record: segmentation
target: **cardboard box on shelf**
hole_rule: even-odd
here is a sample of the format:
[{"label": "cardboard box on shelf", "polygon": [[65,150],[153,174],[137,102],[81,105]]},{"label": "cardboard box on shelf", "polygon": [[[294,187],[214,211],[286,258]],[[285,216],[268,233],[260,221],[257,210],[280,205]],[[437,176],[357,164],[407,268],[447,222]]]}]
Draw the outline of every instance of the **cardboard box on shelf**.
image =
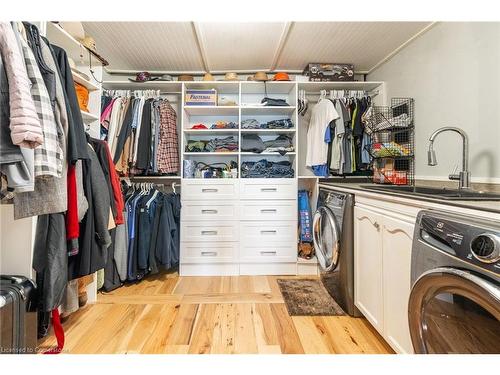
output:
[{"label": "cardboard box on shelf", "polygon": [[187,89],[185,96],[185,105],[196,106],[217,106],[217,90],[213,89],[207,90],[203,90]]}]

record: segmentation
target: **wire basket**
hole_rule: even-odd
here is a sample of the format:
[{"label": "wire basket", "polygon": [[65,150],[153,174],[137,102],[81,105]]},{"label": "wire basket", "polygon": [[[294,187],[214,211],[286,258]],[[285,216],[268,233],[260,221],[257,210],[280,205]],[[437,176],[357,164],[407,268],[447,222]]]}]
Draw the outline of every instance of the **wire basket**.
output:
[{"label": "wire basket", "polygon": [[377,183],[403,185],[414,185],[414,102],[412,98],[391,98],[391,106],[374,106],[371,115],[366,123],[367,129],[371,136],[371,143],[368,150],[372,158],[373,177],[373,181]]},{"label": "wire basket", "polygon": [[414,107],[414,102],[412,98],[391,98],[391,106],[373,106],[372,114],[367,122],[366,126],[368,126],[371,132],[389,131],[393,130],[404,129],[413,127]]}]

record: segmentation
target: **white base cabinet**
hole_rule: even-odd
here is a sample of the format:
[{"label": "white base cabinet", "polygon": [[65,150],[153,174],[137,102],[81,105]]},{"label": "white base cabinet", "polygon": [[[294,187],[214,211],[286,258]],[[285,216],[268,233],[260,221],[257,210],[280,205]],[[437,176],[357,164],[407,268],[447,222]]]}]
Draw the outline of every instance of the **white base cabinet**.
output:
[{"label": "white base cabinet", "polygon": [[355,227],[354,231],[355,235],[355,304],[370,322],[379,332],[383,332],[384,326],[383,290],[382,239],[380,228],[382,217],[376,213],[355,206],[354,213]]},{"label": "white base cabinet", "polygon": [[385,217],[383,223],[382,242],[383,255],[382,260],[384,273],[383,278],[384,312],[384,331],[386,339],[391,346],[398,352],[403,353],[412,353],[413,349],[410,337],[408,321],[408,303],[411,287],[411,253],[414,225],[401,220]]},{"label": "white base cabinet", "polygon": [[391,217],[387,210],[355,206],[355,212],[355,304],[377,330],[386,340],[397,353],[413,353],[408,324],[408,300],[410,293],[411,256],[412,240],[414,227],[413,218],[395,214]]},{"label": "white base cabinet", "polygon": [[297,179],[220,179],[193,180],[183,179],[182,184],[180,271],[181,276],[248,275],[294,275],[298,273],[297,260]]}]

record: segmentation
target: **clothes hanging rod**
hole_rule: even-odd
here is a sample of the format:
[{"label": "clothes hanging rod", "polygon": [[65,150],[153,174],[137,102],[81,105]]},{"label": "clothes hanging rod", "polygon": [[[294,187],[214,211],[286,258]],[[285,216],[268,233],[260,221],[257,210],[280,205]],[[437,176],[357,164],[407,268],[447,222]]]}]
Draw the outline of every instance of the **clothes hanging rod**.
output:
[{"label": "clothes hanging rod", "polygon": [[[150,91],[155,89],[114,89],[109,89],[105,88],[102,90],[110,92],[115,91]],[[180,91],[160,91],[160,95],[180,95],[183,93]]]},{"label": "clothes hanging rod", "polygon": [[[375,90],[371,91],[366,91],[369,95],[373,95],[374,96],[379,94],[381,92],[378,90]],[[310,92],[306,91],[305,94],[308,95],[312,95],[310,96],[317,95],[317,96],[321,95],[321,92]],[[336,89],[336,91],[347,91],[347,92],[351,91],[355,92],[364,91],[366,90],[350,90]],[[330,91],[334,91],[332,90],[324,90],[328,92]]]}]

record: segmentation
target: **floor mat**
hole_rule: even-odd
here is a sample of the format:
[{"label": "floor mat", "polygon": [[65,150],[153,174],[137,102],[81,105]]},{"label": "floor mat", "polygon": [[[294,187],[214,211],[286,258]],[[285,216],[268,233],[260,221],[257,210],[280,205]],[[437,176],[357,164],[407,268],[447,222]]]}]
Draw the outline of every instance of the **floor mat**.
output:
[{"label": "floor mat", "polygon": [[290,316],[335,316],[346,315],[342,309],[329,294],[319,279],[278,279],[277,281],[282,295],[285,301],[288,312]]}]

